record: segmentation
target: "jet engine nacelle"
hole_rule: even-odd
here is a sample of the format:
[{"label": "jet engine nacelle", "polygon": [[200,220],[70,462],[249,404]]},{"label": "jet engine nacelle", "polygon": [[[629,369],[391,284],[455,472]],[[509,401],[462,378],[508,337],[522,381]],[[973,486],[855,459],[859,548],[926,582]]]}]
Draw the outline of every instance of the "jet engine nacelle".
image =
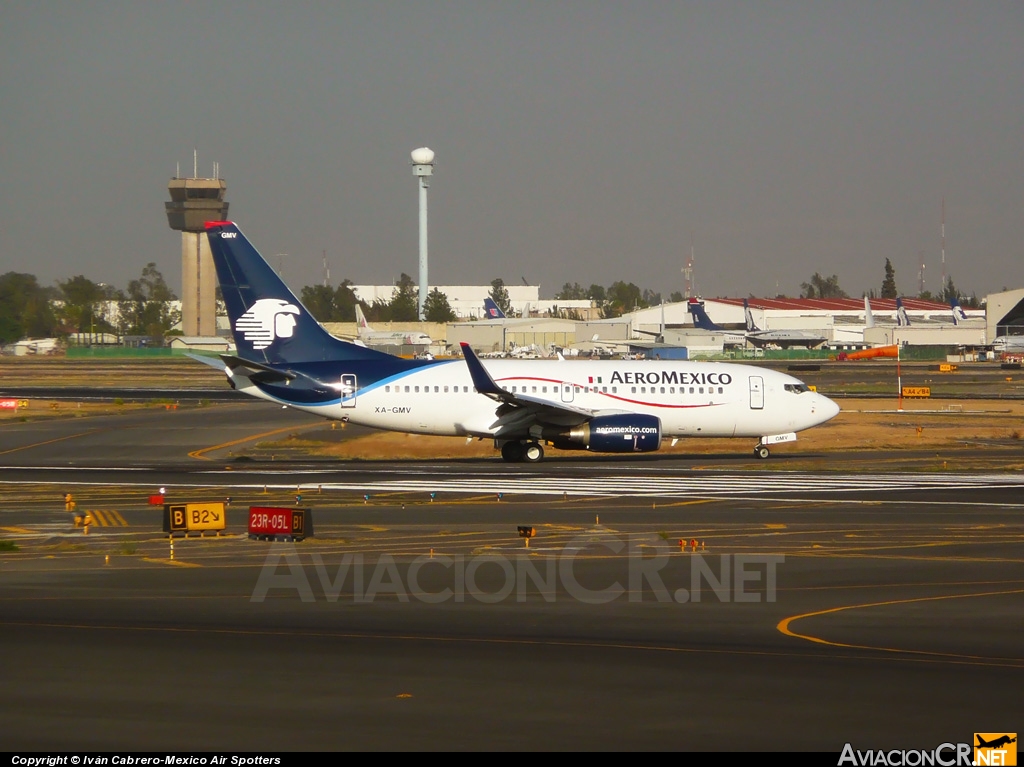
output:
[{"label": "jet engine nacelle", "polygon": [[572,429],[555,442],[557,447],[578,449],[582,448],[597,452],[646,452],[659,450],[661,442],[661,420],[655,416],[639,414],[622,414],[616,415],[600,416]]}]

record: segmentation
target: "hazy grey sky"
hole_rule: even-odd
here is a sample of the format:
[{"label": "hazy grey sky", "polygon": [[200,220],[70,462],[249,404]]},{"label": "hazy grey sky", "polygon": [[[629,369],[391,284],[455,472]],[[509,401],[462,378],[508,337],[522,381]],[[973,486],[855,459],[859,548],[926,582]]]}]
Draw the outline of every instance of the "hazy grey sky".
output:
[{"label": "hazy grey sky", "polygon": [[1024,2],[731,3],[727,2],[237,2],[60,2],[5,0],[0,12],[0,270],[33,272],[45,283],[77,274],[121,286],[155,260],[176,290],[180,285],[179,235],[168,228],[163,206],[176,161],[190,174],[195,145],[203,177],[217,160],[227,182],[231,216],[266,257],[287,252],[283,275],[295,288],[321,281],[321,253],[326,248],[333,282],[385,283],[417,270],[417,194],[408,152],[423,144],[437,151],[437,170],[430,192],[431,283],[539,282],[546,297],[567,281],[605,284],[622,279],[667,292],[683,289],[682,267],[694,237],[698,288],[704,295],[795,294],[812,273],[835,274],[851,295],[881,285],[885,257],[892,259],[901,292],[916,293],[918,254],[925,253],[928,289],[940,286],[940,203],[945,197],[947,269],[961,289],[983,293],[1024,285]]}]

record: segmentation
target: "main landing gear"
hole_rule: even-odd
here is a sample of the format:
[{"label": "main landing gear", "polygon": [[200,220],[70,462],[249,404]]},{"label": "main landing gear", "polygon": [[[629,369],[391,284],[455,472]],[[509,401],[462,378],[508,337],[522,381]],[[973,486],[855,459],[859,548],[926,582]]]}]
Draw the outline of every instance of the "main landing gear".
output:
[{"label": "main landing gear", "polygon": [[522,461],[530,463],[535,463],[541,461],[544,455],[544,451],[542,445],[537,442],[530,442],[510,441],[501,445],[501,454],[503,459],[508,462],[518,462]]}]

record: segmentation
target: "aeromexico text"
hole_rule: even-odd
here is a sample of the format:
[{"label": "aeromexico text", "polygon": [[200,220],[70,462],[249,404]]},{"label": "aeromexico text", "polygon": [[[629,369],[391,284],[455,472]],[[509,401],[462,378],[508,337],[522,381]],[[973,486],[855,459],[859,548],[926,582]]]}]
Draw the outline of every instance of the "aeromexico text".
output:
[{"label": "aeromexico text", "polygon": [[732,383],[732,377],[729,373],[709,372],[663,371],[650,372],[638,371],[621,372],[616,371],[611,374],[610,384],[662,384],[685,385],[727,385]]}]

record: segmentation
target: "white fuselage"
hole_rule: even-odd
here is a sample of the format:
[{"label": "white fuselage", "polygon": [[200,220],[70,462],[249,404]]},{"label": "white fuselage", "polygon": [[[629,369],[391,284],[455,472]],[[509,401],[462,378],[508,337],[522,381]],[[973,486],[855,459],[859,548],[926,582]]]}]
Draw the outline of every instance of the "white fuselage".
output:
[{"label": "white fuselage", "polygon": [[[721,363],[642,361],[487,360],[484,367],[500,387],[510,392],[565,407],[570,418],[574,409],[598,414],[629,413],[652,415],[661,419],[662,435],[669,437],[755,437],[801,431],[827,421],[840,411],[837,405],[786,374],[756,367]],[[328,384],[339,390],[339,399],[329,403],[309,405],[268,396],[246,379],[235,380],[239,390],[326,417],[386,430],[441,435],[492,436],[499,430],[496,401],[475,391],[468,367],[462,360],[423,366],[370,384],[347,378]]]}]

